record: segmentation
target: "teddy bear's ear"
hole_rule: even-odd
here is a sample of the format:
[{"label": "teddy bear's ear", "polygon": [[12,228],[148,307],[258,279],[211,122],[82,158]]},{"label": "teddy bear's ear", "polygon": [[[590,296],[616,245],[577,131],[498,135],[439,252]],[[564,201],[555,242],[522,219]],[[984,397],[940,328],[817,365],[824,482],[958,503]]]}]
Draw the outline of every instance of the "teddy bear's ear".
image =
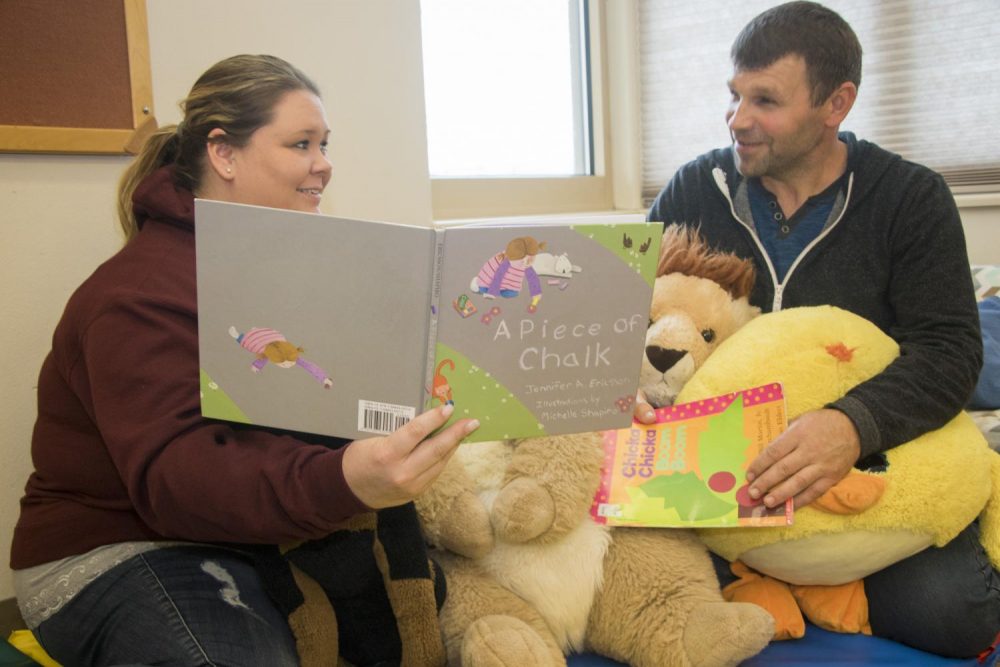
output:
[{"label": "teddy bear's ear", "polygon": [[661,245],[661,254],[657,269],[657,276],[676,273],[707,279],[717,283],[735,299],[749,296],[754,283],[755,271],[752,263],[731,253],[723,253],[711,249],[695,228],[673,223],[665,228]]}]

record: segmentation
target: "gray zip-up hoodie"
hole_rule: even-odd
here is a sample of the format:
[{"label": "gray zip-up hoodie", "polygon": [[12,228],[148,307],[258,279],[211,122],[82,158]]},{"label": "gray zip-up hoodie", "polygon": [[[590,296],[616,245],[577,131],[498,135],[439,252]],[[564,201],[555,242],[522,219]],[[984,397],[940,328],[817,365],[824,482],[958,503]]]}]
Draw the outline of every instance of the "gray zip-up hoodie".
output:
[{"label": "gray zip-up hoodie", "polygon": [[789,307],[827,304],[846,309],[872,321],[900,344],[900,356],[879,375],[860,385],[830,406],[847,413],[859,431],[862,458],[915,438],[946,423],[964,406],[976,383],[982,363],[982,342],[963,230],[954,199],[940,175],[846,132],[839,136],[850,147],[847,171],[827,224],[819,236],[805,248],[779,284],[773,266],[756,235],[744,181],[736,169],[731,147],[712,151],[683,166],[660,193],[649,211],[648,220],[697,226],[712,247],[753,260],[758,273],[750,301],[767,312]]}]

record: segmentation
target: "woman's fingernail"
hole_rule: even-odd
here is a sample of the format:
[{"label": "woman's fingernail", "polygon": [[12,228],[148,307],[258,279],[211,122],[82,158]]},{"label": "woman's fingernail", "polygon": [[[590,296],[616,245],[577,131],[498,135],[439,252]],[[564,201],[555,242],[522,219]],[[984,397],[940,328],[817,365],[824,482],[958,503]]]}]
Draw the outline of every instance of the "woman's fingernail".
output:
[{"label": "woman's fingernail", "polygon": [[467,434],[479,428],[480,424],[479,420],[474,419],[466,423],[465,431]]},{"label": "woman's fingernail", "polygon": [[447,419],[451,416],[454,410],[454,406],[452,403],[448,403],[443,406],[441,410],[441,414]]}]

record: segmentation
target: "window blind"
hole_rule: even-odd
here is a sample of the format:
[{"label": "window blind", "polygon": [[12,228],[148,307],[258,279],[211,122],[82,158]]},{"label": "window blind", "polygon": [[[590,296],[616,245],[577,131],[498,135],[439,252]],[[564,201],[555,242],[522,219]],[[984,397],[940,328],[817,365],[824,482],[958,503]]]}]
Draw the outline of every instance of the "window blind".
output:
[{"label": "window blind", "polygon": [[[829,0],[822,3],[841,14],[856,31],[864,52],[861,86],[856,104],[841,128],[941,173],[956,192],[1000,191],[1000,14],[1000,1],[987,0]],[[740,29],[760,11],[780,3],[773,0],[705,0],[696,3],[667,0],[639,0],[639,41],[642,93],[643,196],[651,200],[681,165],[709,149],[730,145],[724,115],[730,98],[726,82],[732,73],[728,50]]]}]

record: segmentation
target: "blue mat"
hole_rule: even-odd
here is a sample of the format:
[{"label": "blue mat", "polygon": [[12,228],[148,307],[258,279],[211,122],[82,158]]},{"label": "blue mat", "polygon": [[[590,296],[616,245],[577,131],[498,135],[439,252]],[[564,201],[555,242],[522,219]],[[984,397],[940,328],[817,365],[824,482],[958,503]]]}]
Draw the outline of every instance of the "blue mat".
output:
[{"label": "blue mat", "polygon": [[[855,665],[880,665],[934,667],[956,666],[971,667],[996,667],[1000,662],[996,653],[982,664],[975,659],[950,659],[923,652],[889,640],[862,635],[833,633],[808,624],[805,636],[798,640],[773,642],[755,657],[742,663],[743,667],[805,666],[814,667],[829,667]],[[568,661],[569,667],[622,667],[622,663],[594,655],[572,655]]]}]

